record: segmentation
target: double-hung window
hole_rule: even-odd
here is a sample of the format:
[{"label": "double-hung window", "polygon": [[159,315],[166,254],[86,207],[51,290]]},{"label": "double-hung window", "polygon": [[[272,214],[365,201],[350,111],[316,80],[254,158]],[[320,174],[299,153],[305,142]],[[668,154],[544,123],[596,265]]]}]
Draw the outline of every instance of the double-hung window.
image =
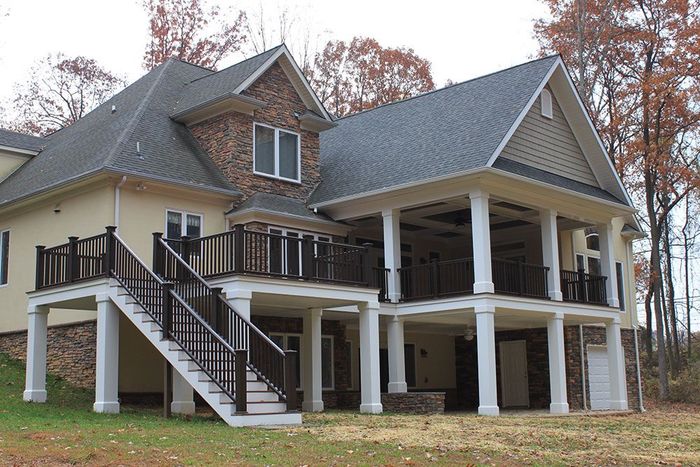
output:
[{"label": "double-hung window", "polygon": [[0,286],[8,284],[9,257],[9,247],[10,233],[9,229],[4,231],[0,232]]},{"label": "double-hung window", "polygon": [[177,240],[185,236],[192,238],[197,238],[202,236],[202,232],[203,216],[199,214],[171,210],[167,210],[166,215],[166,238],[173,240]]},{"label": "double-hung window", "polygon": [[300,182],[300,136],[296,133],[260,124],[254,124],[254,173],[290,181]]}]

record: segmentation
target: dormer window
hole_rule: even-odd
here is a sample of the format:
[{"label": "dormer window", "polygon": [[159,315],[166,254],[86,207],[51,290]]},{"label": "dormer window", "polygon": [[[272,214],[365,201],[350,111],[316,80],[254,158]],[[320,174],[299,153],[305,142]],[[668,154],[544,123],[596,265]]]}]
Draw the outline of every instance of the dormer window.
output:
[{"label": "dormer window", "polygon": [[541,111],[541,115],[549,119],[553,119],[553,111],[552,96],[549,90],[543,89],[540,96]]},{"label": "dormer window", "polygon": [[300,136],[296,133],[256,123],[254,127],[254,173],[260,175],[296,182],[300,182]]}]

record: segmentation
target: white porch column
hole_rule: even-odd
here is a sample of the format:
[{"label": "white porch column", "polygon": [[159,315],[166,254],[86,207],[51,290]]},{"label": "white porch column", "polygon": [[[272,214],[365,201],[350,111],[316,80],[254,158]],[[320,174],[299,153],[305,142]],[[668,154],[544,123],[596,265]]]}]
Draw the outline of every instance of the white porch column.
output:
[{"label": "white porch column", "polygon": [[23,396],[24,401],[42,403],[46,402],[47,397],[46,386],[47,331],[48,307],[42,306],[29,306],[28,311],[27,361],[26,364],[26,372],[25,389]]},{"label": "white porch column", "polygon": [[387,324],[388,358],[389,375],[388,390],[389,393],[403,393],[407,392],[407,385],[405,375],[404,335],[404,323],[397,316],[389,317]]},{"label": "white porch column", "polygon": [[[225,296],[227,301],[234,309],[238,313],[249,321],[251,317],[251,310],[252,292],[248,290],[232,289],[234,290],[225,290]],[[247,331],[241,329],[237,332],[241,333],[235,336],[231,336],[235,349],[244,349],[249,350],[248,341],[248,336]]]},{"label": "white porch column", "polygon": [[172,393],[171,412],[175,414],[190,415],[195,414],[194,392],[192,387],[178,371],[173,368],[172,375]]},{"label": "white porch column", "polygon": [[93,406],[93,411],[101,413],[119,413],[118,390],[119,356],[119,310],[106,294],[102,294],[96,297],[97,307],[97,337],[95,402]]},{"label": "white porch column", "polygon": [[557,211],[549,209],[540,210],[541,232],[543,259],[544,266],[549,268],[547,275],[548,289],[549,297],[553,300],[562,301],[563,297],[561,289],[561,284],[558,240],[557,219]]},{"label": "white porch column", "polygon": [[400,233],[400,209],[391,209],[382,212],[385,267],[390,269],[387,287],[388,297],[390,301],[395,303],[399,301],[401,296],[400,281],[398,270],[401,266]]},{"label": "white porch column", "polygon": [[379,339],[379,303],[375,302],[368,302],[359,305],[360,339],[361,389],[361,400],[360,411],[363,413],[382,413],[382,409],[380,389]]},{"label": "white porch column", "polygon": [[616,269],[615,264],[614,247],[613,232],[611,223],[597,225],[599,238],[601,265],[601,271],[602,275],[607,277],[606,286],[607,301],[610,306],[615,307],[619,307],[618,289]]},{"label": "white porch column", "polygon": [[491,306],[479,306],[475,308],[476,320],[477,351],[478,365],[479,403],[478,411],[479,415],[495,416],[499,415],[499,409],[497,401],[497,394],[495,334],[495,325],[494,321],[495,313],[495,307]]},{"label": "white porch column", "polygon": [[626,387],[626,376],[620,329],[620,318],[614,318],[612,322],[606,324],[606,340],[607,348],[611,399],[610,402],[610,408],[614,410],[628,410],[628,405]]},{"label": "white porch column", "polygon": [[550,408],[550,412],[556,414],[564,414],[569,412],[569,408],[567,395],[565,353],[564,340],[563,313],[557,313],[549,319],[547,324],[548,336],[548,349],[551,399]]},{"label": "white porch column", "polygon": [[489,194],[480,190],[476,190],[468,194],[471,201],[471,220],[473,251],[474,265],[474,293],[494,293],[494,287],[492,279],[491,252],[489,212]]},{"label": "white porch column", "polygon": [[319,412],[324,410],[324,404],[322,398],[322,309],[315,309],[309,309],[303,318],[303,395],[302,410],[309,412]]}]

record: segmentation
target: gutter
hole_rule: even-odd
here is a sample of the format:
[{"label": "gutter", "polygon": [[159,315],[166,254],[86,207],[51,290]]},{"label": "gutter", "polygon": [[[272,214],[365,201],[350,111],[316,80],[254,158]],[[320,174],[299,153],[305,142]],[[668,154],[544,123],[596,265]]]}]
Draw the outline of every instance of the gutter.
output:
[{"label": "gutter", "polygon": [[121,187],[125,184],[128,176],[124,175],[119,183],[115,187],[114,211],[114,225],[118,230],[120,223],[120,197]]}]

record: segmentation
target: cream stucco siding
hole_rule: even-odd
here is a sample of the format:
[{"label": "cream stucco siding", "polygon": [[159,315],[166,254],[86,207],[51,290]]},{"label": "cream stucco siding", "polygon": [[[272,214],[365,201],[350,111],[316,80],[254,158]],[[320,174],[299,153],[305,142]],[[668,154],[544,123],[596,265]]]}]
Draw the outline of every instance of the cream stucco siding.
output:
[{"label": "cream stucco siding", "polygon": [[[113,216],[113,187],[104,185],[88,187],[51,198],[10,214],[0,214],[0,231],[9,229],[10,233],[8,285],[0,287],[0,331],[8,331],[25,329],[27,325],[27,301],[26,292],[33,290],[35,285],[35,245],[51,246],[66,243],[69,235],[84,237],[95,235],[112,222]],[[49,317],[49,325],[86,320],[94,318],[94,311],[77,311],[61,310],[50,312]]]},{"label": "cream stucco siding", "polygon": [[141,259],[150,265],[152,256],[152,232],[159,232],[163,233],[165,229],[167,210],[172,210],[202,215],[203,219],[202,235],[209,235],[225,231],[226,225],[224,214],[230,207],[230,200],[208,196],[201,193],[170,190],[145,184],[146,190],[137,190],[134,184],[128,184],[121,188],[121,213],[119,223],[119,234]]}]

